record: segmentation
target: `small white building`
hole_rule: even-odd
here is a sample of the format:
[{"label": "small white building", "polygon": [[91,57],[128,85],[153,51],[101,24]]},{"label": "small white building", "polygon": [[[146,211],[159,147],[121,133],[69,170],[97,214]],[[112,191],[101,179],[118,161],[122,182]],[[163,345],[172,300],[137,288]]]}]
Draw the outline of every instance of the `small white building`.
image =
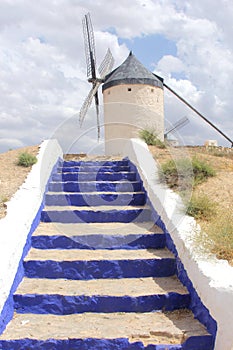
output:
[{"label": "small white building", "polygon": [[163,79],[149,71],[140,63],[131,51],[126,60],[117,68],[110,73],[106,78],[102,88],[103,93],[104,111],[105,141],[105,154],[114,154],[121,153],[128,139],[138,137],[140,130],[145,129],[154,130],[158,138],[163,141],[164,139],[164,102]]},{"label": "small white building", "polygon": [[217,147],[218,145],[217,140],[206,140],[204,145],[206,146],[204,147]]}]

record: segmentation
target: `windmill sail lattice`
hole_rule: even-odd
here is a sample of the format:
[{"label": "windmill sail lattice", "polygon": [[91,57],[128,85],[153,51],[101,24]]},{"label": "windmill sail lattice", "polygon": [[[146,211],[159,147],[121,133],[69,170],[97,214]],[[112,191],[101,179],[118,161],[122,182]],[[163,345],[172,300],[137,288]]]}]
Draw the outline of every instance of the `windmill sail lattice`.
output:
[{"label": "windmill sail lattice", "polygon": [[92,87],[80,110],[79,117],[79,122],[81,127],[82,125],[88,110],[94,98],[96,109],[97,128],[98,138],[99,141],[100,137],[100,128],[99,105],[99,101],[98,90],[100,86],[104,80],[105,76],[113,69],[114,60],[111,52],[109,48],[98,70],[101,77],[97,78],[96,71],[96,62],[95,43],[93,27],[91,22],[91,18],[89,13],[84,16],[82,23],[83,23],[83,29],[85,50],[88,82],[92,83]]}]

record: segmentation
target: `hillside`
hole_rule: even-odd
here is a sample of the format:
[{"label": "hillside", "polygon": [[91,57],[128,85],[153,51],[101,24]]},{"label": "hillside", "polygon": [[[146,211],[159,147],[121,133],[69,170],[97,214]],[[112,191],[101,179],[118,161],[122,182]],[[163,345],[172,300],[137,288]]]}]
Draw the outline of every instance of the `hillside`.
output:
[{"label": "hillside", "polygon": [[212,167],[216,172],[216,176],[208,178],[208,180],[191,189],[189,196],[199,197],[204,195],[214,207],[214,215],[208,219],[196,219],[203,231],[201,235],[197,236],[197,244],[206,247],[216,254],[218,258],[227,259],[232,266],[233,264],[233,207],[232,203],[233,193],[233,149],[220,149],[222,148],[207,149],[204,147],[189,147],[167,148],[163,149],[153,146],[149,146],[151,152],[160,165],[164,164],[171,159],[176,160],[176,159],[189,157],[191,159],[194,157],[204,161]]},{"label": "hillside", "polygon": [[[192,158],[194,156],[204,160],[211,165],[217,172],[216,176],[208,179],[208,181],[197,186],[192,192],[197,195],[204,194],[214,203],[216,203],[216,215],[210,220],[198,220],[203,230],[212,230],[218,231],[222,221],[228,221],[232,223],[233,213],[232,199],[233,197],[233,152],[230,148],[223,152],[221,149],[207,151],[204,147],[190,147],[168,148],[162,149],[155,146],[149,146],[151,152],[160,165],[170,159],[174,159],[185,156]],[[25,168],[17,165],[18,158],[21,153],[26,151],[34,155],[38,154],[39,146],[30,146],[15,150],[11,150],[5,153],[0,154],[0,219],[5,216],[6,208],[6,204],[24,181],[31,167]],[[228,246],[218,244],[218,248],[215,244],[211,249],[218,257],[226,259],[233,265],[233,243],[229,243]],[[217,243],[220,239],[226,241],[233,241],[233,232],[226,232],[226,237],[216,237]]]}]

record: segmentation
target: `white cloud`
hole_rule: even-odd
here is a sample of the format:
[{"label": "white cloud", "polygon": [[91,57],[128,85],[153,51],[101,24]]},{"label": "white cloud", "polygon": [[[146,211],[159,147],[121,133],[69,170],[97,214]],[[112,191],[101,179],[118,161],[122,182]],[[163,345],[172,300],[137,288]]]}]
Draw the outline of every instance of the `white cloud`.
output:
[{"label": "white cloud", "polygon": [[[129,38],[146,35],[161,34],[177,44],[177,56],[164,56],[156,66],[156,72],[165,77],[166,82],[179,92],[205,114],[220,125],[226,132],[231,133],[232,127],[231,113],[233,105],[231,93],[233,86],[232,37],[233,33],[232,24],[233,13],[230,1],[223,0],[221,8],[217,0],[196,1],[166,0],[118,0],[117,4],[112,0],[87,1],[79,0],[34,1],[30,0],[1,0],[0,5],[0,134],[1,139],[0,152],[12,147],[36,143],[54,134],[56,129],[68,121],[77,113],[91,86],[86,81],[86,71],[81,19],[90,10],[95,31],[97,66],[101,63],[106,51],[110,47],[117,65],[127,57],[128,51],[125,45],[119,45],[118,36]],[[166,110],[170,119],[183,114],[182,106],[166,94]],[[84,127],[95,126],[95,118],[91,114],[86,119]],[[89,136],[78,143],[85,146],[94,136]],[[75,124],[73,134],[80,135],[79,126]],[[65,129],[64,134],[69,132]]]},{"label": "white cloud", "polygon": [[161,60],[158,62],[156,72],[164,78],[168,78],[171,74],[169,73],[181,73],[184,71],[185,67],[182,61],[178,58],[174,56],[170,55],[165,55],[167,56],[163,56]]}]

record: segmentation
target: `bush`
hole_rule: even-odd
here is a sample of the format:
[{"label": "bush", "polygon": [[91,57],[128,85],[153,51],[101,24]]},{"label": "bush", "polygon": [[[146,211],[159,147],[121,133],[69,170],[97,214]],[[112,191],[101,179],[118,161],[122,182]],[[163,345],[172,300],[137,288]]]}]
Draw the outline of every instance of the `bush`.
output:
[{"label": "bush", "polygon": [[180,191],[186,190],[191,184],[195,186],[207,180],[207,178],[216,175],[215,171],[206,163],[194,157],[192,160],[185,158],[179,159],[175,162],[174,160],[170,160],[165,163],[161,165],[160,178],[164,179],[170,188],[179,188]]},{"label": "bush", "polygon": [[154,132],[155,131],[144,129],[139,132],[139,134],[140,138],[145,141],[145,142],[147,145],[151,145],[156,146],[160,148],[165,148],[165,143],[158,139]]},{"label": "bush", "polygon": [[18,160],[17,165],[25,167],[27,167],[31,166],[37,162],[37,160],[36,156],[33,155],[26,152],[24,152],[20,154]]},{"label": "bush", "polygon": [[210,177],[212,177],[216,175],[216,173],[215,171],[210,165],[203,161],[195,157],[192,160],[192,164],[194,176],[194,184],[196,185],[201,183],[205,181]]},{"label": "bush", "polygon": [[184,159],[180,159],[175,162],[174,160],[170,160],[165,163],[161,165],[160,178],[164,180],[168,185],[171,188],[175,189],[179,189],[180,191],[184,191],[189,188],[189,186],[193,184],[193,173],[191,160],[187,158],[182,158]]},{"label": "bush", "polygon": [[203,196],[193,196],[189,202],[187,206],[187,214],[194,217],[195,219],[199,219],[208,220],[212,218],[216,211],[216,204],[210,201],[208,197],[205,195],[201,195]]}]

